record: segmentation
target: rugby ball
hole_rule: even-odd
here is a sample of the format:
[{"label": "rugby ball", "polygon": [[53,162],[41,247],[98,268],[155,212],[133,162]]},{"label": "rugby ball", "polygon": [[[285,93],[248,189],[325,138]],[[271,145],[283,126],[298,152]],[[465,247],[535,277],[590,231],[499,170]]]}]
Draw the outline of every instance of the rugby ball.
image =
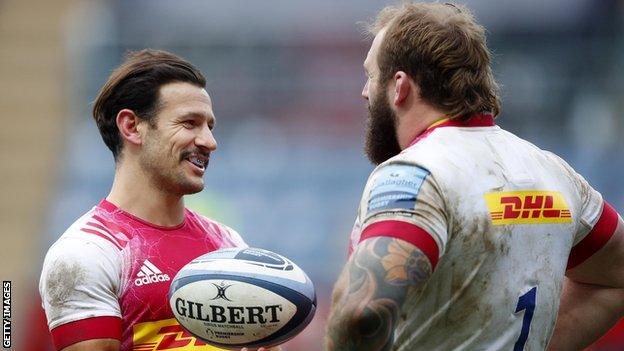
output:
[{"label": "rugby ball", "polygon": [[304,271],[287,258],[273,252],[256,248],[229,248],[215,251],[201,256],[184,266],[173,279],[169,293],[169,303],[175,317],[182,326],[192,334],[208,344],[226,349],[239,350],[243,347],[254,348],[275,346],[289,340],[305,328],[313,318],[316,308],[316,296],[313,284]]}]

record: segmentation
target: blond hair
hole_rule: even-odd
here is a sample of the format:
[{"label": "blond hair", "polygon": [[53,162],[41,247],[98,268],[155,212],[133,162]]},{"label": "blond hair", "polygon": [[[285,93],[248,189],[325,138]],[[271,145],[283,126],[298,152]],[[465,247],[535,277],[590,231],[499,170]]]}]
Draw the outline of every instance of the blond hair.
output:
[{"label": "blond hair", "polygon": [[496,116],[500,111],[499,89],[490,67],[491,55],[487,47],[484,28],[478,24],[469,10],[462,5],[433,3],[408,3],[398,7],[389,6],[383,9],[367,30],[373,35],[377,35],[382,29],[387,29],[377,56],[380,72],[379,83],[386,84],[397,71],[404,71],[413,78],[420,88],[423,99],[451,117],[468,117],[478,113],[489,112]]}]

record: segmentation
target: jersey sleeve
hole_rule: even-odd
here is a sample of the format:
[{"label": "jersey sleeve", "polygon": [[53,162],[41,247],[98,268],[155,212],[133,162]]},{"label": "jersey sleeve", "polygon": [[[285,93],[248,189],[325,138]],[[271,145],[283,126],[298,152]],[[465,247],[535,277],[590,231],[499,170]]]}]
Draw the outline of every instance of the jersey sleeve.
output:
[{"label": "jersey sleeve", "polygon": [[237,247],[248,247],[248,245],[237,231],[229,227],[224,225],[226,234],[229,238],[233,245]]},{"label": "jersey sleeve", "polygon": [[378,167],[371,176],[365,190],[360,207],[361,233],[359,242],[369,238],[381,236],[392,237],[406,241],[419,248],[428,257],[433,269],[443,254],[448,238],[448,232],[444,201],[434,177],[428,170],[417,165],[405,163],[391,163]]},{"label": "jersey sleeve", "polygon": [[590,257],[604,246],[614,234],[619,220],[619,215],[611,205],[605,201],[595,223],[581,241],[576,244],[572,249],[568,260],[567,269],[573,268],[580,264]]},{"label": "jersey sleeve", "polygon": [[580,264],[590,257],[604,246],[615,232],[617,225],[619,216],[612,206],[603,199],[602,195],[591,186],[587,181],[562,159],[553,154],[549,154],[554,158],[566,169],[568,175],[573,181],[580,196],[581,207],[577,216],[580,224],[574,234],[574,240],[567,265],[567,269],[571,269]]},{"label": "jersey sleeve", "polygon": [[216,244],[217,247],[248,247],[248,245],[237,231],[223,223],[217,222],[203,215],[190,211],[191,215],[197,220],[199,224],[209,236],[219,238]]},{"label": "jersey sleeve", "polygon": [[119,249],[109,242],[96,236],[84,236],[82,237],[63,237],[50,248],[44,261],[39,288],[50,331],[56,348],[61,349],[78,342],[93,339],[110,338],[121,339],[121,317],[118,296],[120,286],[121,258]]}]

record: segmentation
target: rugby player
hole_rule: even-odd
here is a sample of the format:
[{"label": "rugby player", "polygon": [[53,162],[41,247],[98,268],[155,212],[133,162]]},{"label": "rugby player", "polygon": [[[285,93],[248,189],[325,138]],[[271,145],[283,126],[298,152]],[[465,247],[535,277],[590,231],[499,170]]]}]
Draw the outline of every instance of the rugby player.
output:
[{"label": "rugby player", "polygon": [[[562,159],[498,127],[494,121],[500,110],[498,88],[492,74],[484,28],[477,23],[467,8],[454,4],[415,3],[382,9],[370,29],[374,39],[363,65],[368,78],[362,93],[369,106],[366,146],[367,155],[376,166],[365,186],[350,240],[350,256],[335,286],[325,342],[327,350],[545,350],[549,345],[560,307],[562,312],[552,349],[578,350],[592,342],[622,315],[624,276],[624,230],[620,216],[593,188]],[[567,280],[561,307],[563,280]]]},{"label": "rugby player", "polygon": [[113,154],[115,162],[115,175],[111,190],[107,197],[72,224],[46,254],[40,281],[40,292],[55,347],[65,351],[142,350],[218,350],[205,344],[182,329],[173,316],[167,297],[171,281],[180,268],[199,255],[225,247],[247,246],[233,229],[184,208],[183,195],[200,192],[204,186],[203,176],[212,153],[218,146],[212,132],[216,122],[210,97],[205,89],[206,81],[201,72],[190,63],[168,52],[153,50],[143,50],[129,55],[124,63],[113,72],[101,90],[95,102],[93,114],[103,140]]}]

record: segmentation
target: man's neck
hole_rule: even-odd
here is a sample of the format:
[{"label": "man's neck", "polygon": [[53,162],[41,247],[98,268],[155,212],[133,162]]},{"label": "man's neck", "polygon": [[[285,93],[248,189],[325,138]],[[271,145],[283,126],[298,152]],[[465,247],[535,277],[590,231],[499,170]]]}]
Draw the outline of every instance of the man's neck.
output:
[{"label": "man's neck", "polygon": [[139,169],[132,169],[127,165],[118,165],[112,187],[110,192],[106,199],[121,209],[141,219],[153,224],[161,226],[175,226],[181,224],[184,220],[184,204],[182,196],[171,194],[154,185],[152,180]]},{"label": "man's neck", "polygon": [[403,121],[403,125],[399,125],[398,133],[399,143],[402,150],[408,147],[413,140],[428,129],[430,127],[436,123],[443,120],[448,117],[440,112],[432,108],[424,108],[414,111],[410,111],[409,115],[404,116],[401,120]]}]

